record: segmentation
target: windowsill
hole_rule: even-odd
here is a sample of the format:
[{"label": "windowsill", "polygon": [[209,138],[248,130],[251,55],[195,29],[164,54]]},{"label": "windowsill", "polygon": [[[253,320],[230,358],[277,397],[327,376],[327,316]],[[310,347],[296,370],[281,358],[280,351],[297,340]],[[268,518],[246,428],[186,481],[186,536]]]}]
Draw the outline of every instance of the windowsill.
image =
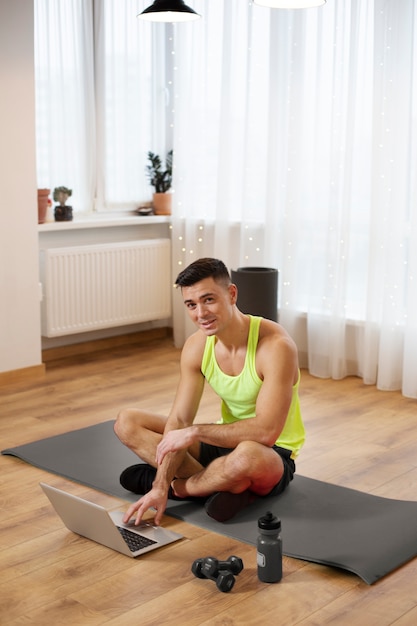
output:
[{"label": "windowsill", "polygon": [[62,222],[47,222],[43,224],[38,224],[38,232],[61,231],[102,228],[134,225],[135,226],[145,226],[151,224],[156,224],[169,223],[171,220],[171,216],[157,216],[153,215],[149,216],[133,215],[126,216],[108,215],[93,216],[80,217],[75,217],[72,221]]}]

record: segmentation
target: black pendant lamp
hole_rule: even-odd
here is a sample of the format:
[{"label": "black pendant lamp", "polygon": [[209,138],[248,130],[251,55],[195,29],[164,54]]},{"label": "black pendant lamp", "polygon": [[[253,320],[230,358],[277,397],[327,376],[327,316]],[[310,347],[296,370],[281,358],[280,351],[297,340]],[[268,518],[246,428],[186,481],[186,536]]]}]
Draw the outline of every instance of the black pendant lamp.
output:
[{"label": "black pendant lamp", "polygon": [[159,22],[177,22],[190,21],[198,19],[201,16],[191,8],[184,4],[184,0],[154,0],[153,4],[142,12],[137,17],[144,20]]}]

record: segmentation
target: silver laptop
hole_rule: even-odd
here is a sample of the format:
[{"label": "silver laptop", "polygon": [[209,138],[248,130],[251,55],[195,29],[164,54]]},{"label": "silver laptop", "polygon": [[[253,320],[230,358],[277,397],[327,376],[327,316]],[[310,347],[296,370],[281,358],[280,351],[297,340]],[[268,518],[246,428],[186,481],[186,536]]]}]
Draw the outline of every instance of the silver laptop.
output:
[{"label": "silver laptop", "polygon": [[167,529],[152,525],[151,522],[144,521],[136,527],[133,522],[123,524],[123,511],[108,511],[103,507],[41,482],[40,485],[57,513],[69,530],[104,545],[130,557],[136,557],[183,538],[183,536]]}]

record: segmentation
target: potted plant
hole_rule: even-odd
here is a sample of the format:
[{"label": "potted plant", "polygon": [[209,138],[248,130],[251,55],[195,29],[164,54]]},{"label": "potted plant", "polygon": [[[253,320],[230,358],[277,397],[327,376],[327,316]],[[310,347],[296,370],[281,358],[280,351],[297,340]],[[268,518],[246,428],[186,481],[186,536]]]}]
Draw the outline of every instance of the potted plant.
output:
[{"label": "potted plant", "polygon": [[73,218],[72,210],[72,206],[68,206],[65,204],[67,200],[72,194],[72,190],[64,186],[60,186],[55,188],[53,194],[53,200],[59,203],[55,208],[54,212],[55,220],[58,221],[71,221]]},{"label": "potted plant", "polygon": [[38,197],[38,223],[41,224],[45,223],[46,219],[50,189],[47,188],[37,189]]},{"label": "potted plant", "polygon": [[171,215],[171,209],[172,195],[168,193],[171,188],[172,182],[172,170],[173,150],[170,150],[167,154],[164,167],[160,156],[150,151],[148,153],[148,159],[149,163],[146,167],[147,174],[151,185],[154,189],[153,198],[153,207],[155,215]]}]

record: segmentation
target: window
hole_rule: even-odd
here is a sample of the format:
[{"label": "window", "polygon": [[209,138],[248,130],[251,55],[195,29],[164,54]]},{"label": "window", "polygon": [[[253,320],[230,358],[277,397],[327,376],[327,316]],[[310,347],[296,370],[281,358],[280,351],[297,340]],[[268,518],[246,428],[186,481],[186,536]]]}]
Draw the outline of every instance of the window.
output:
[{"label": "window", "polygon": [[63,184],[73,190],[71,202],[76,212],[127,209],[131,210],[150,197],[151,192],[146,177],[145,168],[148,150],[165,153],[167,149],[166,128],[165,27],[136,20],[136,8],[132,2],[120,0],[35,0],[35,66],[36,88],[37,166],[38,187],[54,188]]}]

